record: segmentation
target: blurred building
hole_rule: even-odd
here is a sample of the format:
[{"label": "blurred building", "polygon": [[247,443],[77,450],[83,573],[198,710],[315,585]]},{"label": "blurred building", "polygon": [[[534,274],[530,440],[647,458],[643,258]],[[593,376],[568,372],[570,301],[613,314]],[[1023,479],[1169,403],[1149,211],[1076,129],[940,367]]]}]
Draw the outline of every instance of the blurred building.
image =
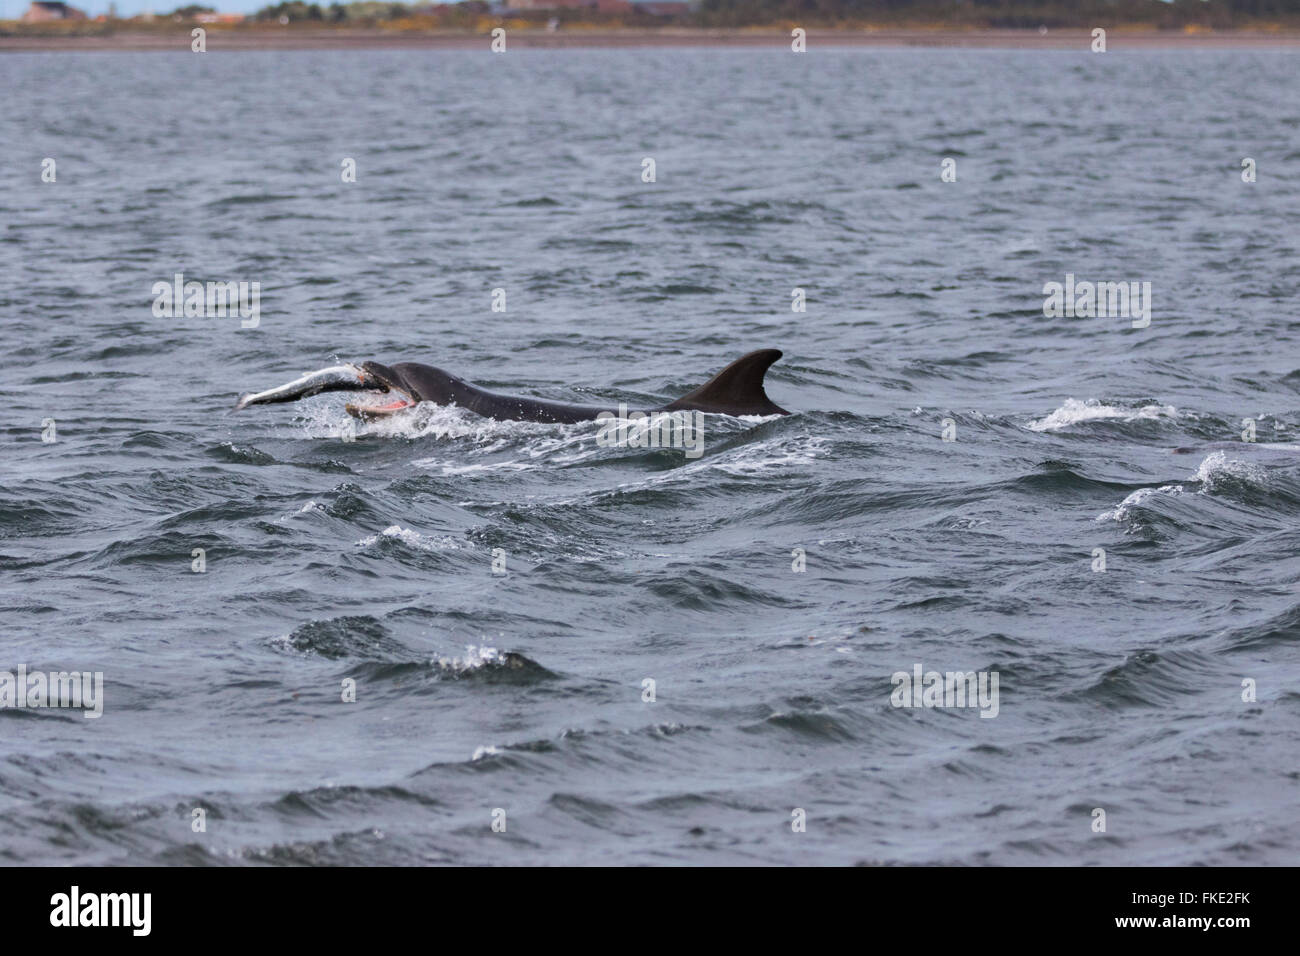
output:
[{"label": "blurred building", "polygon": [[41,0],[41,2],[32,2],[21,18],[23,22],[45,22],[59,20],[86,20],[87,16],[84,12],[61,2],[45,2]]}]

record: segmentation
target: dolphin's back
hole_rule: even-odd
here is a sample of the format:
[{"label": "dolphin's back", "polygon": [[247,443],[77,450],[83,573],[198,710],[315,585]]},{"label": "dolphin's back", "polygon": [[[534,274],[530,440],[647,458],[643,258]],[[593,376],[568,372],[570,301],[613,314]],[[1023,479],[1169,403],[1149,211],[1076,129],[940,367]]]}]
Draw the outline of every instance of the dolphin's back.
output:
[{"label": "dolphin's back", "polygon": [[394,363],[392,370],[413,387],[423,400],[445,405],[456,404],[482,416],[502,420],[517,420],[564,424],[596,419],[603,412],[616,412],[617,406],[585,406],[521,396],[505,395],[483,389],[438,368],[418,363]]},{"label": "dolphin's back", "polygon": [[[485,417],[507,420],[523,420],[547,423],[569,423],[592,420],[606,412],[615,413],[617,406],[589,406],[489,392],[433,366],[404,362],[390,367],[425,400],[441,404],[457,404]],[[691,410],[736,416],[747,415],[761,416],[790,414],[770,400],[765,392],[763,382],[767,369],[783,355],[779,349],[765,349],[749,353],[731,363],[707,382],[671,403],[649,410],[653,412]]]}]

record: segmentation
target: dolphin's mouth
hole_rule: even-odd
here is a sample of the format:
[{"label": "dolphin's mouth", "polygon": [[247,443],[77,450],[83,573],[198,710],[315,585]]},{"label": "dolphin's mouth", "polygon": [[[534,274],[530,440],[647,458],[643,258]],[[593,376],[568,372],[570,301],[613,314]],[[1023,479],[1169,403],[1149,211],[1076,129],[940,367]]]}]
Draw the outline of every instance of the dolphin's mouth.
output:
[{"label": "dolphin's mouth", "polygon": [[363,421],[371,421],[390,416],[405,409],[412,408],[418,403],[408,398],[400,398],[394,401],[381,405],[362,405],[354,403],[348,403],[344,409],[351,415]]},{"label": "dolphin's mouth", "polygon": [[348,403],[344,408],[349,414],[364,421],[371,421],[389,416],[418,404],[419,399],[394,370],[375,362],[366,362],[361,366],[371,382],[382,393],[396,396],[394,400],[381,404]]}]

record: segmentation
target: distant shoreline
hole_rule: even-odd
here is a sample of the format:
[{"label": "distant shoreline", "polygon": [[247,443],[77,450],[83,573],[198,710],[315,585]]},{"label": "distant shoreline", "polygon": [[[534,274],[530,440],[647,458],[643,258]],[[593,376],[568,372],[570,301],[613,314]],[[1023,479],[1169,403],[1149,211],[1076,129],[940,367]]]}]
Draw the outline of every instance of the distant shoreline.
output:
[{"label": "distant shoreline", "polygon": [[[297,27],[278,30],[271,26],[225,28],[209,25],[206,40],[209,53],[225,50],[407,49],[488,50],[488,33]],[[766,28],[710,29],[706,28],[529,30],[511,28],[507,35],[508,49],[683,47],[789,48],[790,32],[782,26]],[[913,47],[1090,50],[1091,30],[1065,28],[1044,33],[1030,29],[807,29],[808,50],[824,47]],[[1187,31],[1117,28],[1107,31],[1107,51],[1146,49],[1294,49],[1300,46],[1300,31]],[[101,35],[0,35],[0,52],[79,51],[189,51],[191,23],[171,29],[147,32],[125,29]]]}]

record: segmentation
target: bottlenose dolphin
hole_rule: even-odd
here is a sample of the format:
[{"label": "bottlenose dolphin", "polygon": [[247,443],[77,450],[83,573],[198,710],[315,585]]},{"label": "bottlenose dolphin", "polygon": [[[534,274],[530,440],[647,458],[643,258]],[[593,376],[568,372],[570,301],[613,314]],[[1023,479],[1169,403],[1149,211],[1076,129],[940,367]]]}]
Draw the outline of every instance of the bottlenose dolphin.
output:
[{"label": "bottlenose dolphin", "polygon": [[[591,420],[616,411],[612,406],[587,406],[489,392],[437,368],[409,361],[387,366],[369,360],[359,365],[346,364],[327,368],[266,391],[244,395],[235,406],[236,411],[252,405],[287,402],[328,391],[376,391],[396,396],[394,401],[377,405],[348,404],[345,409],[356,418],[371,420],[410,408],[421,402],[460,406],[485,417],[500,420],[517,420],[547,423],[569,423]],[[697,411],[738,416],[788,415],[787,411],[769,401],[762,384],[767,369],[783,355],[778,349],[753,351],[737,359],[704,384],[673,402],[643,412]]]}]

